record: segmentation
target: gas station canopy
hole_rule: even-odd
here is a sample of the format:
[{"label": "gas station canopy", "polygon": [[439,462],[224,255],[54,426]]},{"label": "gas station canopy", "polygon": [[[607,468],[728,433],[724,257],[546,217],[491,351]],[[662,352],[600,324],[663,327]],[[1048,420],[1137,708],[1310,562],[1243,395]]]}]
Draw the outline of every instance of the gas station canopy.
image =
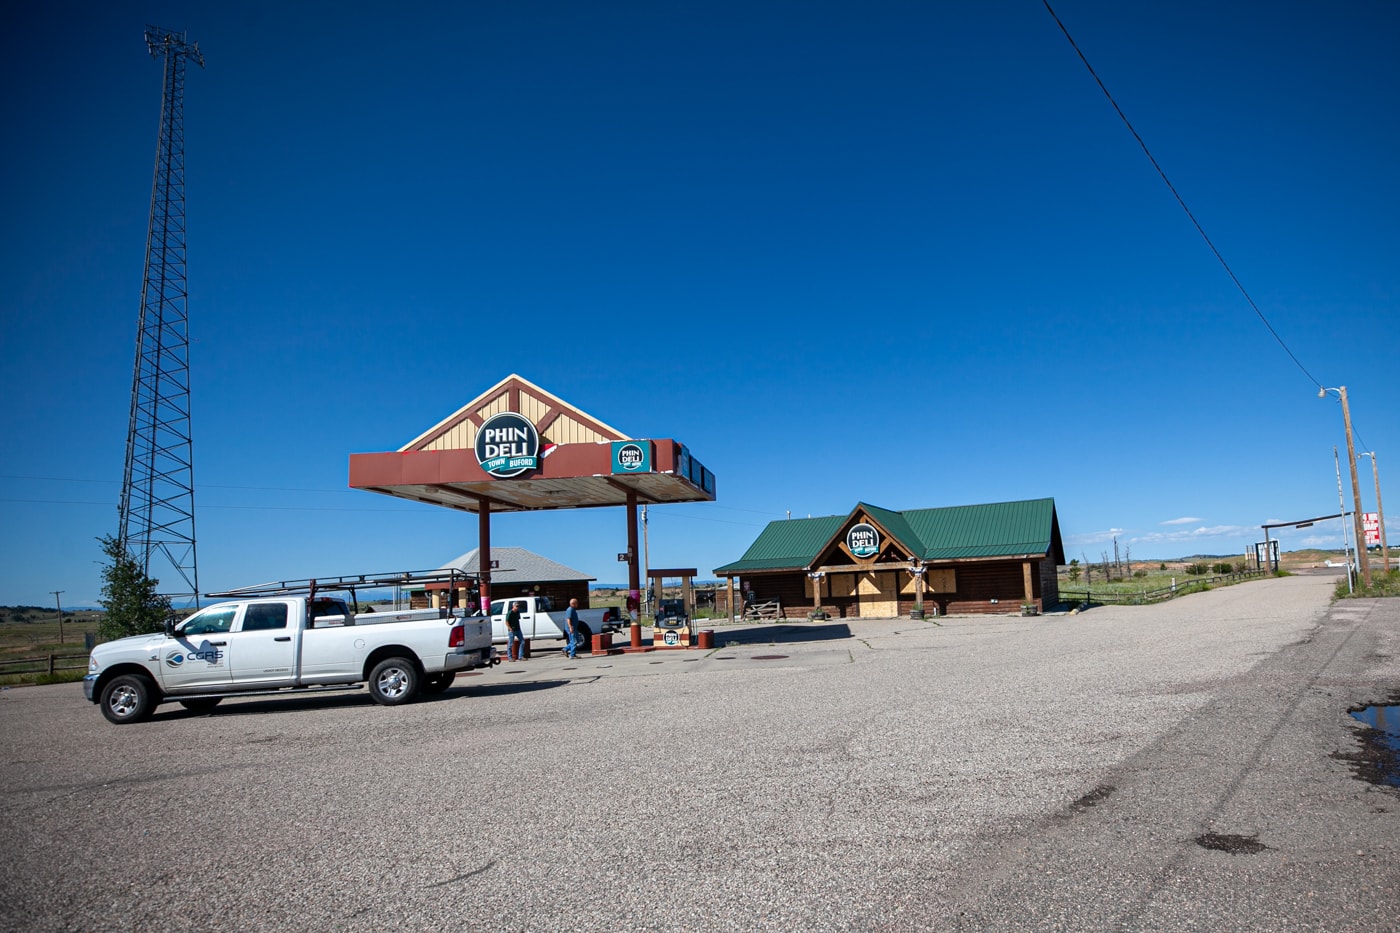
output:
[{"label": "gas station canopy", "polygon": [[714,501],[715,476],[673,439],[633,439],[518,376],[511,375],[395,452],[351,454],[349,487],[464,511],[490,513],[632,505],[647,503]]}]

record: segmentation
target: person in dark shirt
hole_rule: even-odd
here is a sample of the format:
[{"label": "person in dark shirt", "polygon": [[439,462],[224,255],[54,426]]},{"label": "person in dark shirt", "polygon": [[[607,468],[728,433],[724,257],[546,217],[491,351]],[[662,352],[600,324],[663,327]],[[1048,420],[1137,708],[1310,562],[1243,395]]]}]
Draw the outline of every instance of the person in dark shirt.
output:
[{"label": "person in dark shirt", "polygon": [[512,602],[506,616],[505,620],[508,631],[508,659],[512,661],[523,660],[522,652],[523,646],[523,635],[521,625],[521,602]]}]

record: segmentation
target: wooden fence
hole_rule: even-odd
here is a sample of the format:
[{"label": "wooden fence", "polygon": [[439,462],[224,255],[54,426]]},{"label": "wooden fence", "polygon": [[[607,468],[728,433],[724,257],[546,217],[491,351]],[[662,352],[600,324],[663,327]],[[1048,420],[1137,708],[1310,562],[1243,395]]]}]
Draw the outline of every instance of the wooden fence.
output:
[{"label": "wooden fence", "polygon": [[89,654],[55,654],[51,653],[46,656],[27,658],[0,660],[0,676],[46,674],[50,676],[59,671],[78,670],[86,670]]},{"label": "wooden fence", "polygon": [[1059,595],[1062,603],[1084,605],[1140,605],[1160,602],[1191,593],[1198,592],[1217,584],[1228,585],[1269,576],[1269,571],[1255,570],[1239,573],[1221,574],[1210,576],[1189,576],[1169,586],[1151,590],[1107,592],[1078,591],[1061,589]]}]

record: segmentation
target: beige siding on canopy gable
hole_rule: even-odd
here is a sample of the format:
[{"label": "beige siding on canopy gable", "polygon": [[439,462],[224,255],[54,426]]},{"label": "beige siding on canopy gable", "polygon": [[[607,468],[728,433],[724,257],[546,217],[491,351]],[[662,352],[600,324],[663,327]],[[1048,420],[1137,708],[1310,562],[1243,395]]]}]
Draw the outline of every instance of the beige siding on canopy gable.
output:
[{"label": "beige siding on canopy gable", "polygon": [[527,390],[522,389],[519,394],[519,413],[523,415],[530,420],[532,424],[539,425],[550,409],[548,402],[536,397]]},{"label": "beige siding on canopy gable", "polygon": [[[447,450],[470,449],[474,446],[477,425],[467,418],[449,428],[441,435],[427,444],[424,449],[431,451]],[[495,414],[508,410],[508,398],[504,394],[473,411],[473,415],[483,421]]]},{"label": "beige siding on canopy gable", "polygon": [[566,413],[561,413],[559,417],[549,425],[544,434],[545,439],[556,444],[591,443],[610,440],[597,432],[572,418]]},{"label": "beige siding on canopy gable", "polygon": [[628,439],[623,434],[519,376],[513,374],[399,450],[433,451],[471,449],[474,445],[477,425],[496,414],[513,410],[524,416],[541,429],[542,438],[546,443],[562,444],[591,443]]}]

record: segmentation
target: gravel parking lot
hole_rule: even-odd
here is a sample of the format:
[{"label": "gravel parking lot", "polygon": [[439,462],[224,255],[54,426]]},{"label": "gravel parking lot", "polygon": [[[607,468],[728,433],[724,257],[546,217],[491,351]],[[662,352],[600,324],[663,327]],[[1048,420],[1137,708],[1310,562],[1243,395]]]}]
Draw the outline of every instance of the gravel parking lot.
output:
[{"label": "gravel parking lot", "polygon": [[1400,795],[1355,778],[1343,755],[1358,748],[1348,706],[1383,701],[1400,690],[1400,600],[1352,601],[1331,609],[1332,576],[1296,576],[1235,585],[1152,607],[1101,608],[1073,616],[868,620],[715,628],[715,649],[567,658],[553,650],[458,681],[445,695],[395,709],[373,706],[365,692],[229,701],[207,716],[164,705],[149,723],[112,727],[73,685],[12,689],[0,694],[0,772],[5,790],[0,833],[0,925],[13,930],[984,930],[1394,930],[1400,899]]}]

